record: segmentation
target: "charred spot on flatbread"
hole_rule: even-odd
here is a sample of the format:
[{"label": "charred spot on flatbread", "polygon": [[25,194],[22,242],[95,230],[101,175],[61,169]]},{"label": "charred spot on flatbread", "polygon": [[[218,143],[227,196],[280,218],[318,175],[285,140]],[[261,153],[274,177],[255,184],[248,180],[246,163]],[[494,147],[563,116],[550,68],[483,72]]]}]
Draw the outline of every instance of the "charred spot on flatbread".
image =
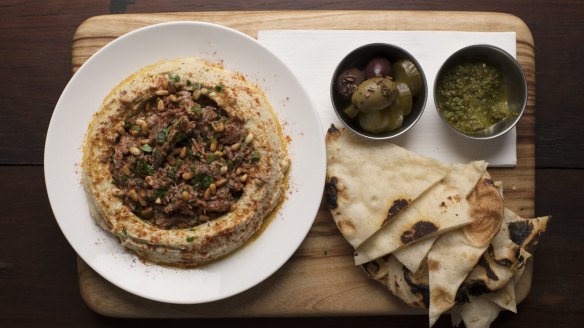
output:
[{"label": "charred spot on flatbread", "polygon": [[393,202],[393,203],[389,210],[385,220],[383,221],[382,226],[384,225],[397,215],[400,211],[407,207],[411,201],[406,199],[398,199]]},{"label": "charred spot on flatbread", "polygon": [[508,226],[510,238],[512,242],[518,245],[522,245],[526,239],[531,233],[533,229],[532,223],[528,221],[519,221],[515,222],[509,222]]},{"label": "charred spot on flatbread", "polygon": [[440,228],[433,223],[428,221],[418,221],[409,229],[403,232],[400,238],[403,244],[407,244],[414,241],[424,237],[438,230]]},{"label": "charred spot on flatbread", "polygon": [[533,254],[535,251],[543,233],[542,231],[541,231],[537,233],[528,244],[524,248],[528,253]]},{"label": "charred spot on flatbread", "polygon": [[328,181],[325,185],[325,195],[327,207],[330,209],[334,209],[338,207],[337,198],[338,190],[337,183],[338,185],[338,180],[337,178],[333,176]]},{"label": "charred spot on flatbread", "polygon": [[340,132],[337,127],[333,124],[331,124],[331,125],[327,131],[327,134],[335,134]]},{"label": "charred spot on flatbread", "polygon": [[430,297],[429,284],[417,283],[415,282],[410,275],[411,274],[407,268],[403,265],[403,273],[404,279],[409,286],[412,293],[421,296],[424,307],[428,308],[430,304],[429,301]]}]

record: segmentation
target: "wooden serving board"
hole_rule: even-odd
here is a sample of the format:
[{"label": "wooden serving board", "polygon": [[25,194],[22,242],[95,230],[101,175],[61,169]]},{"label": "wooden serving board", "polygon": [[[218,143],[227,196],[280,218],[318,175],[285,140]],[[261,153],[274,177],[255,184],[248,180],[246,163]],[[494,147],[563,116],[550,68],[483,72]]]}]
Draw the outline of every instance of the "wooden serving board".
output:
[{"label": "wooden serving board", "polygon": [[[239,317],[262,316],[299,316],[421,314],[426,312],[407,307],[381,285],[365,276],[361,269],[353,264],[352,249],[339,233],[326,206],[321,206],[314,224],[305,240],[290,260],[270,278],[250,290],[225,300],[199,305],[173,305],[151,301],[125,292],[105,280],[79,259],[78,266],[81,295],[89,307],[100,314],[117,317]],[[472,31],[516,31],[517,57],[527,77],[529,91],[527,107],[517,127],[517,168],[489,169],[494,179],[504,181],[505,205],[525,217],[533,217],[535,188],[534,153],[535,68],[534,45],[530,29],[518,18],[509,14],[467,12],[359,11],[264,11],[260,12],[217,12],[109,15],[90,18],[79,26],[73,40],[73,71],[77,70],[93,53],[117,37],[135,29],[156,23],[180,20],[191,20],[212,22],[236,29],[255,37],[258,30],[291,29],[334,29]],[[518,287],[518,301],[524,300],[530,290],[533,266],[529,265]]]}]

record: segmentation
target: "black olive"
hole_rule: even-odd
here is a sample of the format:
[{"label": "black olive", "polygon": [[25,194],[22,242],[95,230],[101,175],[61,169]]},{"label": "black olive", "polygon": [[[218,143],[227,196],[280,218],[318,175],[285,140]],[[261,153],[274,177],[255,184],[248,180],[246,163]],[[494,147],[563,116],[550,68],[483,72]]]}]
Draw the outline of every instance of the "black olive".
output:
[{"label": "black olive", "polygon": [[338,93],[345,98],[351,98],[354,91],[360,83],[364,81],[364,75],[362,71],[356,68],[350,68],[344,70],[338,75],[335,86]]},{"label": "black olive", "polygon": [[374,77],[384,77],[391,76],[391,63],[386,58],[380,57],[376,57],[371,59],[367,65],[365,69],[365,76],[367,80]]}]

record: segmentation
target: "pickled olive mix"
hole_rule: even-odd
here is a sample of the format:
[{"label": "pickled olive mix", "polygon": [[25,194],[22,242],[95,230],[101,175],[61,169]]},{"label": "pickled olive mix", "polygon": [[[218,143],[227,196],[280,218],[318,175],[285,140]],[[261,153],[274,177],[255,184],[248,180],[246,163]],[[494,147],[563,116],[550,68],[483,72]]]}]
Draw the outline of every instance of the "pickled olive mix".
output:
[{"label": "pickled olive mix", "polygon": [[404,118],[412,112],[413,99],[422,89],[422,78],[420,72],[410,60],[401,59],[392,64],[386,57],[374,57],[368,61],[364,68],[352,67],[344,70],[338,75],[335,85],[335,91],[348,101],[342,112],[354,121],[366,131],[373,133],[381,133],[393,131],[402,126]]},{"label": "pickled olive mix", "polygon": [[138,217],[161,229],[190,228],[218,217],[231,210],[241,195],[246,182],[246,172],[258,162],[260,156],[246,140],[251,135],[245,130],[241,119],[227,115],[215,102],[205,95],[210,92],[222,92],[222,85],[206,86],[189,80],[181,82],[178,77],[171,75],[168,81],[163,82],[168,88],[159,91],[137,111],[132,111],[114,128],[120,137],[115,140],[111,156],[107,157],[113,182],[120,191],[124,202]]},{"label": "pickled olive mix", "polygon": [[483,130],[504,119],[513,117],[517,115],[510,111],[507,105],[507,96],[503,74],[495,67],[481,60],[473,60],[459,63],[449,68],[444,74],[442,79],[437,82],[437,100],[439,109],[444,118],[454,127],[465,132],[474,132]]}]

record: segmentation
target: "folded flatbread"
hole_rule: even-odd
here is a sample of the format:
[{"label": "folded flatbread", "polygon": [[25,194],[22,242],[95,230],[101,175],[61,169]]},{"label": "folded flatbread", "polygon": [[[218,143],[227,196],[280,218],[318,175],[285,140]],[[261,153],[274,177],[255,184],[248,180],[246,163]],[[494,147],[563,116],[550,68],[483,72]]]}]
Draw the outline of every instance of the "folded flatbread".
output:
[{"label": "folded flatbread", "polygon": [[[456,164],[453,169],[445,178],[443,182],[458,189],[459,192],[467,197],[471,192],[480,178],[486,171],[486,162],[483,168],[478,161],[467,165]],[[428,237],[421,240],[417,241],[412,244],[394,251],[392,254],[412,272],[417,272],[419,268],[438,236],[438,235],[432,237]],[[495,182],[495,185],[502,196],[502,190],[498,187],[502,184]],[[407,208],[404,212],[408,212]]]},{"label": "folded flatbread", "polygon": [[[471,223],[472,219],[470,203],[466,199],[468,194],[472,191],[478,180],[486,171],[486,162],[478,161],[466,165],[460,164],[455,165],[452,171],[439,183],[427,191],[386,225],[379,230],[356,249],[355,261],[357,265],[368,262],[411,244],[416,241],[432,237]],[[417,272],[421,261],[424,257],[427,245],[423,243],[418,254],[417,249],[405,252],[414,252],[413,257],[402,256],[407,267],[413,267],[412,272]],[[409,257],[416,260],[408,261]]]},{"label": "folded flatbread", "polygon": [[325,198],[337,226],[347,241],[355,248],[377,231],[422,194],[441,180],[451,171],[451,165],[414,153],[391,143],[367,141],[353,135],[348,131],[331,126],[326,136],[327,154],[327,181],[325,189]]},{"label": "folded flatbread", "polygon": [[451,308],[455,303],[456,295],[460,285],[464,282],[465,278],[472,270],[488,247],[492,239],[499,231],[503,217],[503,200],[497,189],[487,173],[481,179],[468,199],[472,209],[471,213],[472,223],[462,228],[454,230],[440,236],[436,241],[429,252],[427,262],[429,270],[430,299],[429,316],[430,327],[434,325],[440,315]]},{"label": "folded flatbread", "polygon": [[369,276],[385,285],[391,292],[405,303],[413,307],[422,308],[427,308],[429,304],[428,269],[426,265],[423,265],[418,272],[414,273],[411,272],[393,256],[389,255],[363,265],[364,270]]},{"label": "folded flatbread", "polygon": [[505,209],[503,220],[501,228],[497,234],[493,239],[489,248],[483,255],[478,264],[468,276],[457,295],[462,295],[466,294],[476,296],[486,293],[494,292],[504,288],[517,271],[522,269],[526,261],[532,256],[536,249],[539,239],[545,231],[549,220],[549,216],[530,219],[525,219],[520,217],[508,209]]}]

